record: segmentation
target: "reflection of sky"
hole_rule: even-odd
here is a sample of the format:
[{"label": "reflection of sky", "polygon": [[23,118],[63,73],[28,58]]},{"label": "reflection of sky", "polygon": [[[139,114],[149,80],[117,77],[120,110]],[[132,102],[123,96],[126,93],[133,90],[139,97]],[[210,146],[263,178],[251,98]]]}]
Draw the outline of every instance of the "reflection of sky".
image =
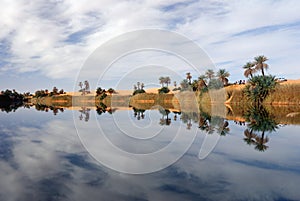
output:
[{"label": "reflection of sky", "polygon": [[[131,175],[119,173],[110,170],[100,165],[90,157],[81,144],[75,130],[71,112],[66,111],[55,116],[51,113],[39,112],[32,109],[18,109],[16,113],[0,113],[1,124],[0,129],[0,194],[2,200],[50,200],[140,200],[298,200],[300,196],[298,189],[300,178],[300,165],[298,144],[300,137],[297,132],[299,126],[288,126],[281,128],[275,133],[268,133],[270,140],[267,144],[270,148],[264,152],[257,152],[253,146],[248,146],[243,140],[244,127],[236,125],[230,122],[230,133],[222,137],[213,152],[204,160],[198,160],[197,156],[205,134],[198,131],[197,136],[192,146],[184,157],[168,168],[158,172],[145,175]],[[97,116],[97,120],[109,125],[112,120],[109,114]],[[116,115],[120,114],[125,122],[128,117],[128,111],[116,111]],[[163,128],[167,130],[175,129],[181,124],[172,122],[171,126]],[[156,111],[146,111],[146,113],[153,113],[152,117],[160,117]],[[153,119],[155,126],[159,127],[159,119]],[[91,121],[81,122],[91,126]],[[121,145],[123,141],[116,141]],[[191,131],[182,131],[186,134]],[[122,138],[125,145],[127,141]],[[139,125],[144,120],[139,120]],[[193,127],[198,127],[195,122]],[[113,135],[111,139],[116,140]],[[112,134],[118,137],[117,133]],[[170,114],[171,119],[174,114]],[[78,111],[75,116],[79,115]]]}]

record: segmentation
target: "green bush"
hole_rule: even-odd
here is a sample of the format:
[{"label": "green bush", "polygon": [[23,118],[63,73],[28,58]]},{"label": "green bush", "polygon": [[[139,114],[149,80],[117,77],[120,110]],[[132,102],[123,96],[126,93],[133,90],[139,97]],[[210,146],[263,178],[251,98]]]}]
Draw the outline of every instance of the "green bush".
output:
[{"label": "green bush", "polygon": [[163,87],[157,91],[161,94],[166,93],[168,93],[170,91],[169,88],[166,87]]},{"label": "green bush", "polygon": [[134,91],[133,94],[134,95],[142,93],[146,93],[146,91],[142,89],[138,89]]},{"label": "green bush", "polygon": [[268,76],[254,76],[254,77],[249,79],[249,81],[244,90],[244,93],[248,99],[249,100],[257,104],[261,104],[266,98],[270,93],[274,91],[277,84],[277,83],[275,80],[275,76],[270,75]]}]

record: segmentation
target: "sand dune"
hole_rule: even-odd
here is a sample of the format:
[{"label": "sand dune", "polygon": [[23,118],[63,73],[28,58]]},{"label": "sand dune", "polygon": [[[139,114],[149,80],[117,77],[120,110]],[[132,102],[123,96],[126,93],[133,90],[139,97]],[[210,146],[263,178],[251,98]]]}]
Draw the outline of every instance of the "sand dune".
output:
[{"label": "sand dune", "polygon": [[[120,95],[132,95],[133,91],[134,90],[116,90],[117,94]],[[279,83],[284,85],[287,84],[300,84],[300,79],[295,80],[291,80],[290,78],[290,80],[283,82]],[[152,93],[157,94],[159,88],[149,88],[144,90],[148,93]],[[80,92],[66,92],[67,95],[77,96],[81,96],[82,93]],[[246,85],[232,85],[228,87],[237,88],[242,88]],[[169,93],[173,93],[175,94],[179,92],[180,91],[171,91],[175,88],[173,87],[169,87],[170,91]],[[89,94],[84,95],[87,96],[95,96],[97,92],[93,91]]]}]

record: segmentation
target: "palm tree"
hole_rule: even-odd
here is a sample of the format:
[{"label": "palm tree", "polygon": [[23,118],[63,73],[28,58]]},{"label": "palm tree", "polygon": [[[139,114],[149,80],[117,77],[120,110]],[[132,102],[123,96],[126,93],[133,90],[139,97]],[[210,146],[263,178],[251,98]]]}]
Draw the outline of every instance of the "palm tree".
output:
[{"label": "palm tree", "polygon": [[143,91],[144,86],[145,87],[144,83],[141,83],[141,88]]},{"label": "palm tree", "polygon": [[54,95],[58,94],[58,90],[57,87],[53,87],[53,90],[52,91]]},{"label": "palm tree", "polygon": [[183,90],[188,90],[190,85],[189,84],[187,79],[184,79],[180,84],[182,90],[185,91]]},{"label": "palm tree", "polygon": [[198,78],[198,88],[197,86],[198,90],[199,90],[203,88],[204,86],[206,88],[207,87],[206,80],[206,76],[204,75],[200,75]]},{"label": "palm tree", "polygon": [[250,75],[251,78],[253,78],[253,75],[256,71],[256,69],[252,67],[256,66],[254,65],[256,64],[252,62],[248,62],[243,66],[244,70],[245,68],[244,75],[247,79]]},{"label": "palm tree", "polygon": [[230,73],[224,69],[219,69],[218,73],[217,71],[217,76],[223,83],[223,85],[227,85],[228,83],[228,78],[230,75]]},{"label": "palm tree", "polygon": [[171,81],[170,77],[165,77],[164,79],[164,83],[166,84],[167,88],[168,86],[171,82]]},{"label": "palm tree", "polygon": [[163,88],[164,86],[165,81],[164,83],[165,78],[164,77],[160,77],[159,80],[161,82],[159,82],[162,86]]},{"label": "palm tree", "polygon": [[176,89],[177,84],[176,80],[175,82],[174,80],[173,84]]},{"label": "palm tree", "polygon": [[186,72],[186,78],[189,82],[190,85],[191,83],[191,79],[192,77],[189,71],[187,74]]},{"label": "palm tree", "polygon": [[205,74],[210,81],[214,76],[214,71],[212,69],[208,69]]},{"label": "palm tree", "polygon": [[244,93],[248,99],[252,101],[257,104],[258,104],[262,103],[269,94],[274,91],[277,84],[277,83],[275,80],[275,76],[268,75],[270,76],[254,76],[254,77],[249,79],[248,83],[245,88]]},{"label": "palm tree", "polygon": [[90,93],[90,86],[88,81],[86,79],[84,82],[85,87],[85,91],[88,93]]},{"label": "palm tree", "polygon": [[264,73],[264,69],[268,69],[268,65],[269,64],[263,63],[269,59],[263,55],[259,56],[258,56],[254,58],[255,62],[255,66],[256,70],[261,70],[263,76],[265,75]]},{"label": "palm tree", "polygon": [[140,82],[137,82],[137,87],[139,91],[140,89]]},{"label": "palm tree", "polygon": [[78,86],[80,87],[80,90],[82,90],[83,85],[82,81],[81,83],[80,81]]}]

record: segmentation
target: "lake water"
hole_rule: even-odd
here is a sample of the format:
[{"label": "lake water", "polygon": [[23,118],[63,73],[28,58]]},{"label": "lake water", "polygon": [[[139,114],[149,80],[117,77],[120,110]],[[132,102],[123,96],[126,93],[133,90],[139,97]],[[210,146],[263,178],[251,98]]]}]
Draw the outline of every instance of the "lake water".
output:
[{"label": "lake water", "polygon": [[[117,110],[112,113],[85,109],[79,111],[57,110],[55,116],[51,110],[47,112],[39,111],[34,108],[20,108],[13,112],[0,112],[0,200],[132,200],[179,200],[300,200],[300,151],[299,146],[300,138],[300,125],[274,122],[272,118],[267,116],[260,117],[254,112],[248,114],[249,122],[236,119],[229,120],[219,117],[212,117],[207,114],[175,113],[171,111],[157,110]],[[121,156],[110,147],[123,151]],[[144,158],[139,158],[135,156],[143,154]],[[106,146],[107,141],[114,146]],[[155,157],[146,157],[155,153]],[[170,145],[171,149],[163,149]],[[136,173],[131,175],[125,172]]]}]

